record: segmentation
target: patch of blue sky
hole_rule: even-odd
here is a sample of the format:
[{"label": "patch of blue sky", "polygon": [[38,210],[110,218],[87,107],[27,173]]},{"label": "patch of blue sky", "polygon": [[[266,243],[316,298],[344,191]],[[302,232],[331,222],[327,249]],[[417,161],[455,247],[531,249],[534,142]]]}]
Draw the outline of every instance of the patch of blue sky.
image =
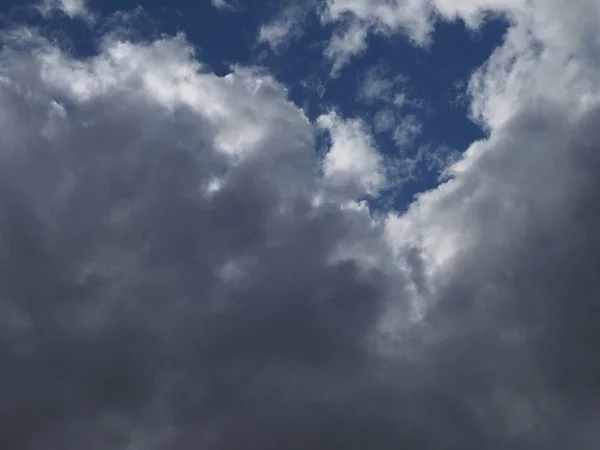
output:
[{"label": "patch of blue sky", "polygon": [[[438,22],[431,45],[426,48],[416,47],[404,36],[370,36],[366,51],[351,59],[336,77],[330,77],[331,66],[323,59],[323,50],[331,34],[331,28],[320,24],[318,18],[308,15],[303,36],[290,44],[286,50],[262,59],[277,77],[289,87],[291,99],[305,108],[312,119],[334,107],[345,117],[360,117],[371,127],[378,149],[385,155],[401,161],[402,182],[393,184],[387,192],[372,202],[403,210],[415,194],[437,186],[440,165],[437,160],[465,150],[470,143],[483,136],[483,130],[469,119],[466,86],[471,73],[485,61],[493,49],[501,43],[507,24],[501,19],[491,19],[477,32],[467,30],[462,22]],[[360,94],[370,73],[375,73],[380,81],[387,85],[387,91],[366,99]],[[394,122],[385,127],[380,124],[387,114]]]}]

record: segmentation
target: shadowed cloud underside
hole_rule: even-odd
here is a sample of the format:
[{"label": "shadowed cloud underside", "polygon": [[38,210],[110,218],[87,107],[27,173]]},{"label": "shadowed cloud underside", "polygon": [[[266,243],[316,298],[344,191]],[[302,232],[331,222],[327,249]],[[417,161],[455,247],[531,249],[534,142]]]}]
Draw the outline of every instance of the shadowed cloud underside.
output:
[{"label": "shadowed cloud underside", "polygon": [[[203,61],[199,43],[182,33],[143,38],[137,31],[135,15],[107,13],[81,1],[43,2],[38,23],[75,21],[96,39],[84,56],[33,24],[14,21],[4,26],[0,54],[0,448],[8,450],[189,450],[294,449],[523,450],[590,449],[599,445],[600,364],[594,354],[600,340],[600,237],[599,45],[600,6],[594,1],[448,0],[375,2],[328,0],[282,11],[254,28],[292,21],[277,37],[289,40],[267,50],[282,55],[305,35],[311,13],[334,40],[352,30],[366,37],[361,52],[369,53],[369,36],[405,39],[417,47],[434,38],[438,22],[458,18],[474,28],[488,15],[501,15],[508,25],[504,40],[465,81],[470,116],[486,132],[457,152],[393,153],[382,148],[377,129],[406,146],[410,139],[394,120],[426,108],[403,76],[384,64],[364,68],[352,98],[387,114],[354,113],[330,100],[317,111],[300,108],[297,87],[277,79],[278,70],[243,62],[222,73]],[[415,174],[408,169],[417,162],[433,166],[444,175],[400,209],[376,207]],[[246,15],[245,2],[211,2],[218,14]],[[320,46],[325,68],[335,42],[324,36]],[[273,44],[258,32],[248,46]],[[347,50],[347,64],[360,55]],[[410,129],[419,137],[416,117]],[[339,75],[327,71],[328,84]]]}]

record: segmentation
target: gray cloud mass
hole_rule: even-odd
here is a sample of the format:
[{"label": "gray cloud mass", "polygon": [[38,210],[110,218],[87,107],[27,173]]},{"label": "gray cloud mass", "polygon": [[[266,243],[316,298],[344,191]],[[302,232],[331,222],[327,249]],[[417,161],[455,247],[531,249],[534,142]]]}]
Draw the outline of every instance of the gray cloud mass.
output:
[{"label": "gray cloud mass", "polygon": [[[578,114],[559,102],[525,103],[482,144],[489,150],[464,157],[470,164],[442,186],[419,197],[402,220],[431,237],[438,226],[459,237],[450,264],[430,262],[426,240],[410,244],[407,256],[393,255],[386,232],[392,219],[371,216],[338,192],[328,199],[314,148],[312,126],[270,77],[242,70],[221,78],[201,72],[179,39],[150,44],[107,43],[95,60],[76,60],[43,41],[25,49],[14,44],[14,34],[0,51],[0,448],[8,450],[180,450],[297,449],[516,450],[591,449],[600,445],[600,361],[596,355],[600,339],[600,208],[599,107],[594,104]],[[427,305],[419,319],[408,319],[413,302]],[[172,56],[163,63],[163,48]]]}]

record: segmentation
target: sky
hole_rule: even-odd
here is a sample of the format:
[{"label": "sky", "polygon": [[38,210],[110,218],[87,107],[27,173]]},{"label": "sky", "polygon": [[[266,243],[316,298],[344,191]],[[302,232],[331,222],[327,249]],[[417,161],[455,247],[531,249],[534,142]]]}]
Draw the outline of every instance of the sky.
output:
[{"label": "sky", "polygon": [[585,450],[600,446],[600,363],[596,355],[600,339],[600,132],[600,4],[595,0],[210,0],[180,1],[8,0],[0,4],[0,448],[8,450],[306,450],[465,450]]}]

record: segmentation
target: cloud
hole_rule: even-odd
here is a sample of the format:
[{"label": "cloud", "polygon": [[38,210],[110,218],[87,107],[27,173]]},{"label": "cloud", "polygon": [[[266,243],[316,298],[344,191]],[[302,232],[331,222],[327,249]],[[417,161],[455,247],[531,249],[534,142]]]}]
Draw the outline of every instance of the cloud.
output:
[{"label": "cloud", "polygon": [[296,39],[302,36],[304,32],[304,25],[308,15],[315,6],[315,2],[311,0],[302,2],[292,3],[285,5],[274,18],[260,26],[258,35],[257,42],[262,44],[266,44],[274,51],[278,51],[284,48]]},{"label": "cloud", "polygon": [[[375,356],[367,344],[393,284],[379,262],[366,269],[360,257],[381,234],[381,227],[373,226],[367,211],[323,199],[316,206],[314,199],[321,187],[311,125],[302,112],[285,98],[285,90],[269,77],[243,67],[222,78],[204,71],[182,36],[145,43],[105,40],[98,55],[81,61],[37,37],[26,51],[8,41],[1,51],[0,126],[2,132],[0,213],[1,403],[0,445],[5,449],[146,448],[246,448],[250,441],[261,448],[329,445],[346,440],[348,431],[365,444],[369,425],[382,411],[372,370]],[[365,402],[373,402],[374,411],[360,411]],[[382,259],[384,248],[373,254]]]},{"label": "cloud", "polygon": [[216,8],[218,9],[225,10],[230,10],[235,11],[239,9],[239,4],[238,0],[211,0],[212,5]]},{"label": "cloud", "polygon": [[286,43],[291,35],[295,34],[298,29],[296,20],[282,19],[260,26],[258,41],[260,43],[267,43],[272,49],[276,49]]},{"label": "cloud", "polygon": [[[592,86],[599,86],[593,69],[598,63],[587,58],[596,41],[572,41],[572,35],[547,34],[543,41],[537,31],[523,36],[520,24],[511,30],[505,43],[473,79],[473,109],[491,133],[488,139],[472,144],[461,160],[449,169],[450,180],[430,192],[422,193],[406,214],[389,220],[388,227],[400,254],[410,255],[405,264],[420,268],[415,276],[415,290],[423,318],[420,339],[435,344],[417,357],[433,372],[443,374],[444,382],[452,386],[452,405],[459,404],[478,417],[476,445],[483,448],[585,448],[598,443],[597,422],[588,402],[599,394],[598,365],[592,356],[600,336],[596,333],[599,285],[594,274],[598,263],[598,240],[593,232],[600,220],[596,203],[600,187],[597,178],[600,137],[597,131],[600,104]],[[598,14],[598,6],[589,4],[578,9],[581,15]],[[567,3],[555,2],[552,17]],[[560,21],[553,27],[556,33],[567,22]],[[551,12],[539,5],[540,12]]]},{"label": "cloud", "polygon": [[402,242],[402,253],[416,247],[422,269],[416,279],[423,316],[421,340],[436,343],[418,357],[428,369],[444,378],[431,382],[451,384],[452,405],[461,405],[480,418],[476,426],[482,448],[496,448],[492,442],[499,438],[498,448],[581,448],[598,441],[595,419],[588,405],[589,399],[599,394],[598,367],[592,355],[600,336],[596,333],[599,286],[593,274],[598,264],[598,243],[592,232],[600,221],[595,204],[599,188],[595,174],[598,169],[598,134],[595,130],[599,107],[593,108],[575,122],[564,111],[549,105],[543,112],[532,108],[523,111],[488,141],[475,145],[466,159],[472,165],[438,188],[422,195],[407,214],[389,222],[395,242]]},{"label": "cloud", "polygon": [[374,196],[385,185],[386,179],[383,157],[379,154],[374,145],[373,139],[369,134],[363,122],[358,119],[343,120],[336,112],[331,112],[321,116],[317,120],[318,125],[329,132],[331,139],[331,146],[324,158],[323,167],[325,180],[343,190],[351,197],[366,195]]},{"label": "cloud", "polygon": [[[575,46],[582,40],[596,41],[595,22],[596,16],[582,17],[582,10],[594,10],[595,0],[584,0],[571,11],[563,0],[548,2],[544,0],[473,0],[466,1],[444,0],[324,0],[319,2],[308,0],[299,4],[298,10],[316,10],[321,24],[327,30],[331,29],[331,36],[325,48],[324,55],[332,65],[332,76],[337,77],[340,71],[353,58],[361,54],[367,49],[369,35],[387,36],[404,35],[416,46],[425,47],[430,44],[436,24],[440,21],[452,21],[461,20],[469,29],[478,29],[491,17],[503,17],[511,24],[509,40],[513,40],[514,50],[527,51],[522,45],[530,41],[549,42],[564,48]],[[273,32],[282,39],[288,27],[285,20],[274,22]],[[295,35],[301,34],[301,20],[297,20],[289,30]]]},{"label": "cloud", "polygon": [[398,82],[402,80],[402,75],[390,76],[387,72],[384,67],[375,66],[368,69],[365,73],[357,94],[358,99],[368,104],[369,104],[377,100],[389,102],[392,102],[394,91]]},{"label": "cloud", "polygon": [[[362,122],[329,113],[313,125],[273,78],[259,69],[238,67],[222,78],[207,71],[182,35],[144,43],[106,36],[96,56],[80,60],[27,30],[6,36],[0,55],[0,445],[7,450],[136,448],[165,449],[423,449],[546,450],[595,448],[600,442],[597,424],[600,367],[595,356],[599,341],[599,164],[598,31],[592,20],[600,11],[597,2],[498,2],[441,2],[444,14],[470,18],[491,8],[510,10],[515,17],[505,42],[471,80],[472,115],[488,129],[488,138],[474,143],[447,172],[448,180],[417,198],[404,213],[374,213],[354,196],[378,192],[384,167]],[[322,159],[315,150],[315,127],[327,129],[331,143]]]},{"label": "cloud", "polygon": [[400,32],[404,32],[412,41],[419,45],[424,45],[428,43],[433,26],[431,19],[433,11],[429,2],[422,0],[379,0],[373,1],[351,0],[326,0],[320,10],[320,17],[323,25],[334,25],[334,33],[325,51],[325,55],[333,64],[332,75],[335,76],[351,59],[364,51],[367,45],[367,39],[370,33],[374,33],[386,36]]},{"label": "cloud", "polygon": [[87,5],[86,0],[43,0],[39,6],[39,9],[42,14],[47,17],[54,11],[60,11],[72,19],[79,18],[89,22],[93,22],[94,17]]},{"label": "cloud", "polygon": [[342,68],[349,62],[351,58],[360,54],[367,48],[366,37],[367,39],[367,33],[366,29],[357,23],[351,23],[342,28],[337,28],[333,36],[325,49],[324,54],[332,63],[331,75],[334,79],[338,76]]}]

